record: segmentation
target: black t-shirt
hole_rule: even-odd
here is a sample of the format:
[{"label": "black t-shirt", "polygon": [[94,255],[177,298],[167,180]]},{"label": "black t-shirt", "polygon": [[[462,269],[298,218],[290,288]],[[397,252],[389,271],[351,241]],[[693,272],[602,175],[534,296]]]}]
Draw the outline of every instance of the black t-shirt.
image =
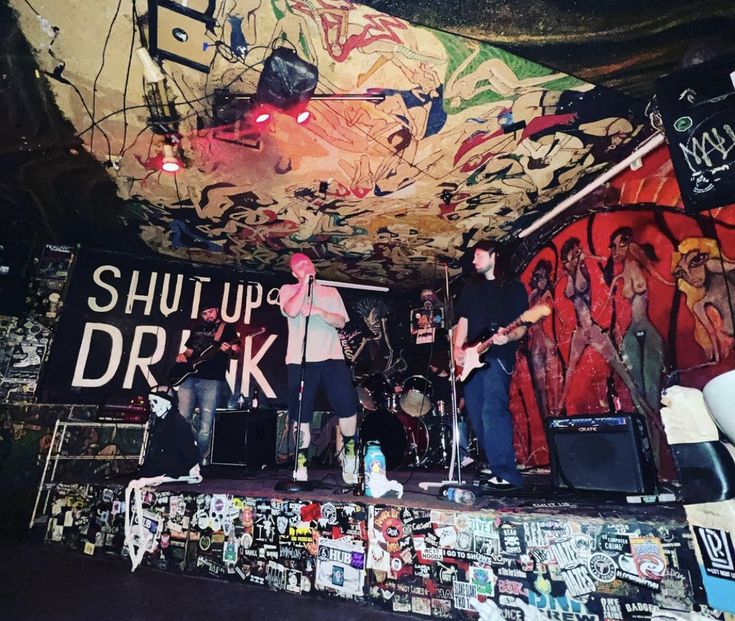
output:
[{"label": "black t-shirt", "polygon": [[[528,298],[524,286],[517,280],[506,281],[502,283],[496,280],[478,279],[474,278],[468,281],[465,285],[456,308],[456,316],[467,318],[468,326],[467,342],[471,343],[483,336],[485,332],[492,332],[513,322],[528,308]],[[485,356],[499,359],[511,367],[515,360],[515,354],[520,342],[514,340],[504,345],[492,346]]]},{"label": "black t-shirt", "polygon": [[239,336],[233,324],[225,324],[220,341],[214,343],[214,338],[221,321],[211,323],[203,322],[196,323],[184,347],[192,349],[197,356],[206,349],[213,344],[218,350],[212,357],[205,360],[198,365],[196,375],[199,379],[208,379],[223,380],[231,359],[231,353],[219,350],[220,344],[226,342],[233,344],[238,342]]}]

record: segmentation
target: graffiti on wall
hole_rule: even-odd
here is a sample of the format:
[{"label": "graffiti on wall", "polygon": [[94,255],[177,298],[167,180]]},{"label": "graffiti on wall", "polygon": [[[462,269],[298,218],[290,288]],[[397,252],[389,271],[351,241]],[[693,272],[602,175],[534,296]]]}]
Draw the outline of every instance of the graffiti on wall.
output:
[{"label": "graffiti on wall", "polygon": [[[518,419],[539,421],[552,416],[636,410],[645,415],[659,462],[663,461],[665,437],[658,412],[661,389],[672,383],[701,388],[711,378],[735,366],[732,311],[735,294],[735,225],[732,208],[708,219],[688,216],[675,209],[650,204],[618,205],[615,209],[583,218],[559,231],[533,256],[521,276],[532,301],[548,300],[554,309],[550,317],[530,329],[514,380],[514,413]],[[537,449],[546,458],[543,434],[520,440],[526,457]]]}]

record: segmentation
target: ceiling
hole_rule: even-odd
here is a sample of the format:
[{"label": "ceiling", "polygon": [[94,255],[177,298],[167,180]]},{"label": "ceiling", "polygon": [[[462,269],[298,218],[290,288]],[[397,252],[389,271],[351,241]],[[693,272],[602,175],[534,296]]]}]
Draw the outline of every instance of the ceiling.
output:
[{"label": "ceiling", "polygon": [[[46,240],[160,254],[254,270],[285,269],[286,257],[296,250],[309,252],[324,277],[411,287],[436,271],[437,261],[460,256],[471,242],[484,237],[503,238],[517,232],[569,193],[625,156],[650,133],[642,110],[656,74],[672,68],[689,40],[719,41],[720,29],[733,24],[735,11],[724,2],[701,3],[712,9],[685,23],[684,3],[620,3],[597,14],[572,2],[461,2],[367,1],[368,7],[341,0],[192,0],[182,3],[211,21],[210,32],[175,9],[173,14],[195,43],[203,39],[207,46],[181,47],[167,41],[173,1],[150,13],[147,1],[101,0],[13,0],[0,8],[4,125],[0,130],[4,221]],[[380,94],[380,102],[312,98],[310,123],[300,126],[287,114],[275,114],[266,128],[257,128],[248,113],[232,122],[213,112],[217,88],[234,95],[254,95],[266,58],[279,46],[288,47],[319,70],[316,94]],[[162,64],[180,142],[174,149],[185,168],[176,174],[160,172],[166,137],[151,130],[151,109],[144,100],[144,70],[135,50],[153,37],[170,53],[205,64],[204,72],[167,58]]]}]

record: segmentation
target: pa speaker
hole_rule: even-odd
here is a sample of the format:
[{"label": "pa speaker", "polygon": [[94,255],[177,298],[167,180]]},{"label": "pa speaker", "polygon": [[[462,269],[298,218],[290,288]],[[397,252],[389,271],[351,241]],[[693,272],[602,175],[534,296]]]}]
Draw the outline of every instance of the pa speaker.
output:
[{"label": "pa speaker", "polygon": [[555,418],[547,419],[547,430],[551,461],[552,481],[555,486],[583,490],[607,491],[634,494],[652,494],[656,485],[656,471],[645,422],[642,416],[635,414],[617,414],[606,416]]},{"label": "pa speaker", "polygon": [[271,105],[280,110],[285,110],[293,106],[307,102],[314,92],[317,85],[319,76],[317,68],[313,65],[299,58],[295,51],[289,48],[281,47],[274,50],[264,63],[257,87],[256,94],[257,103]]},{"label": "pa speaker", "polygon": [[218,410],[215,415],[210,462],[214,465],[234,465],[255,468],[275,463],[276,431],[277,414],[275,410],[262,409],[254,411],[238,410]]}]

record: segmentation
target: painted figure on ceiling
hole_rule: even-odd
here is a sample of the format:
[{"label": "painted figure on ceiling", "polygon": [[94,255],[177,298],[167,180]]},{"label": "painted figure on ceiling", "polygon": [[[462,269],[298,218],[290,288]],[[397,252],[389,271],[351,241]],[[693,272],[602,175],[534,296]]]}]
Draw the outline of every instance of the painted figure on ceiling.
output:
[{"label": "painted figure on ceiling", "polygon": [[653,412],[639,392],[632,377],[619,357],[617,349],[606,332],[593,320],[591,306],[592,296],[590,275],[585,261],[585,257],[579,238],[572,237],[563,243],[560,253],[562,265],[567,276],[564,292],[565,297],[571,301],[574,307],[577,324],[571,338],[569,358],[559,406],[563,406],[578,364],[587,347],[591,347],[600,354],[610,367],[620,378],[628,390],[636,407],[649,418],[653,418]]},{"label": "painted figure on ceiling", "polygon": [[445,97],[452,109],[461,109],[464,102],[468,102],[485,93],[498,95],[504,98],[516,95],[519,91],[538,86],[556,79],[567,77],[564,73],[556,73],[519,79],[515,73],[502,58],[491,56],[500,52],[489,46],[483,46],[475,41],[469,40],[466,45],[470,52],[446,80],[445,91]]},{"label": "painted figure on ceiling", "polygon": [[735,304],[735,261],[727,257],[722,253],[716,240],[702,237],[690,237],[682,240],[672,256],[672,274],[677,281],[678,288],[684,293],[687,305],[696,320],[694,336],[697,342],[702,348],[710,362],[718,362],[729,355],[733,348],[733,323],[732,308],[728,300],[728,293]]},{"label": "painted figure on ceiling", "polygon": [[[543,417],[551,416],[560,409],[560,394],[563,378],[561,361],[556,343],[547,334],[544,329],[546,322],[553,323],[553,317],[527,327],[527,343],[530,354],[534,380],[534,387]],[[552,263],[546,259],[540,259],[534,268],[530,282],[529,308],[539,304],[547,304],[551,309],[554,305],[553,294],[554,283],[552,273]]]}]

